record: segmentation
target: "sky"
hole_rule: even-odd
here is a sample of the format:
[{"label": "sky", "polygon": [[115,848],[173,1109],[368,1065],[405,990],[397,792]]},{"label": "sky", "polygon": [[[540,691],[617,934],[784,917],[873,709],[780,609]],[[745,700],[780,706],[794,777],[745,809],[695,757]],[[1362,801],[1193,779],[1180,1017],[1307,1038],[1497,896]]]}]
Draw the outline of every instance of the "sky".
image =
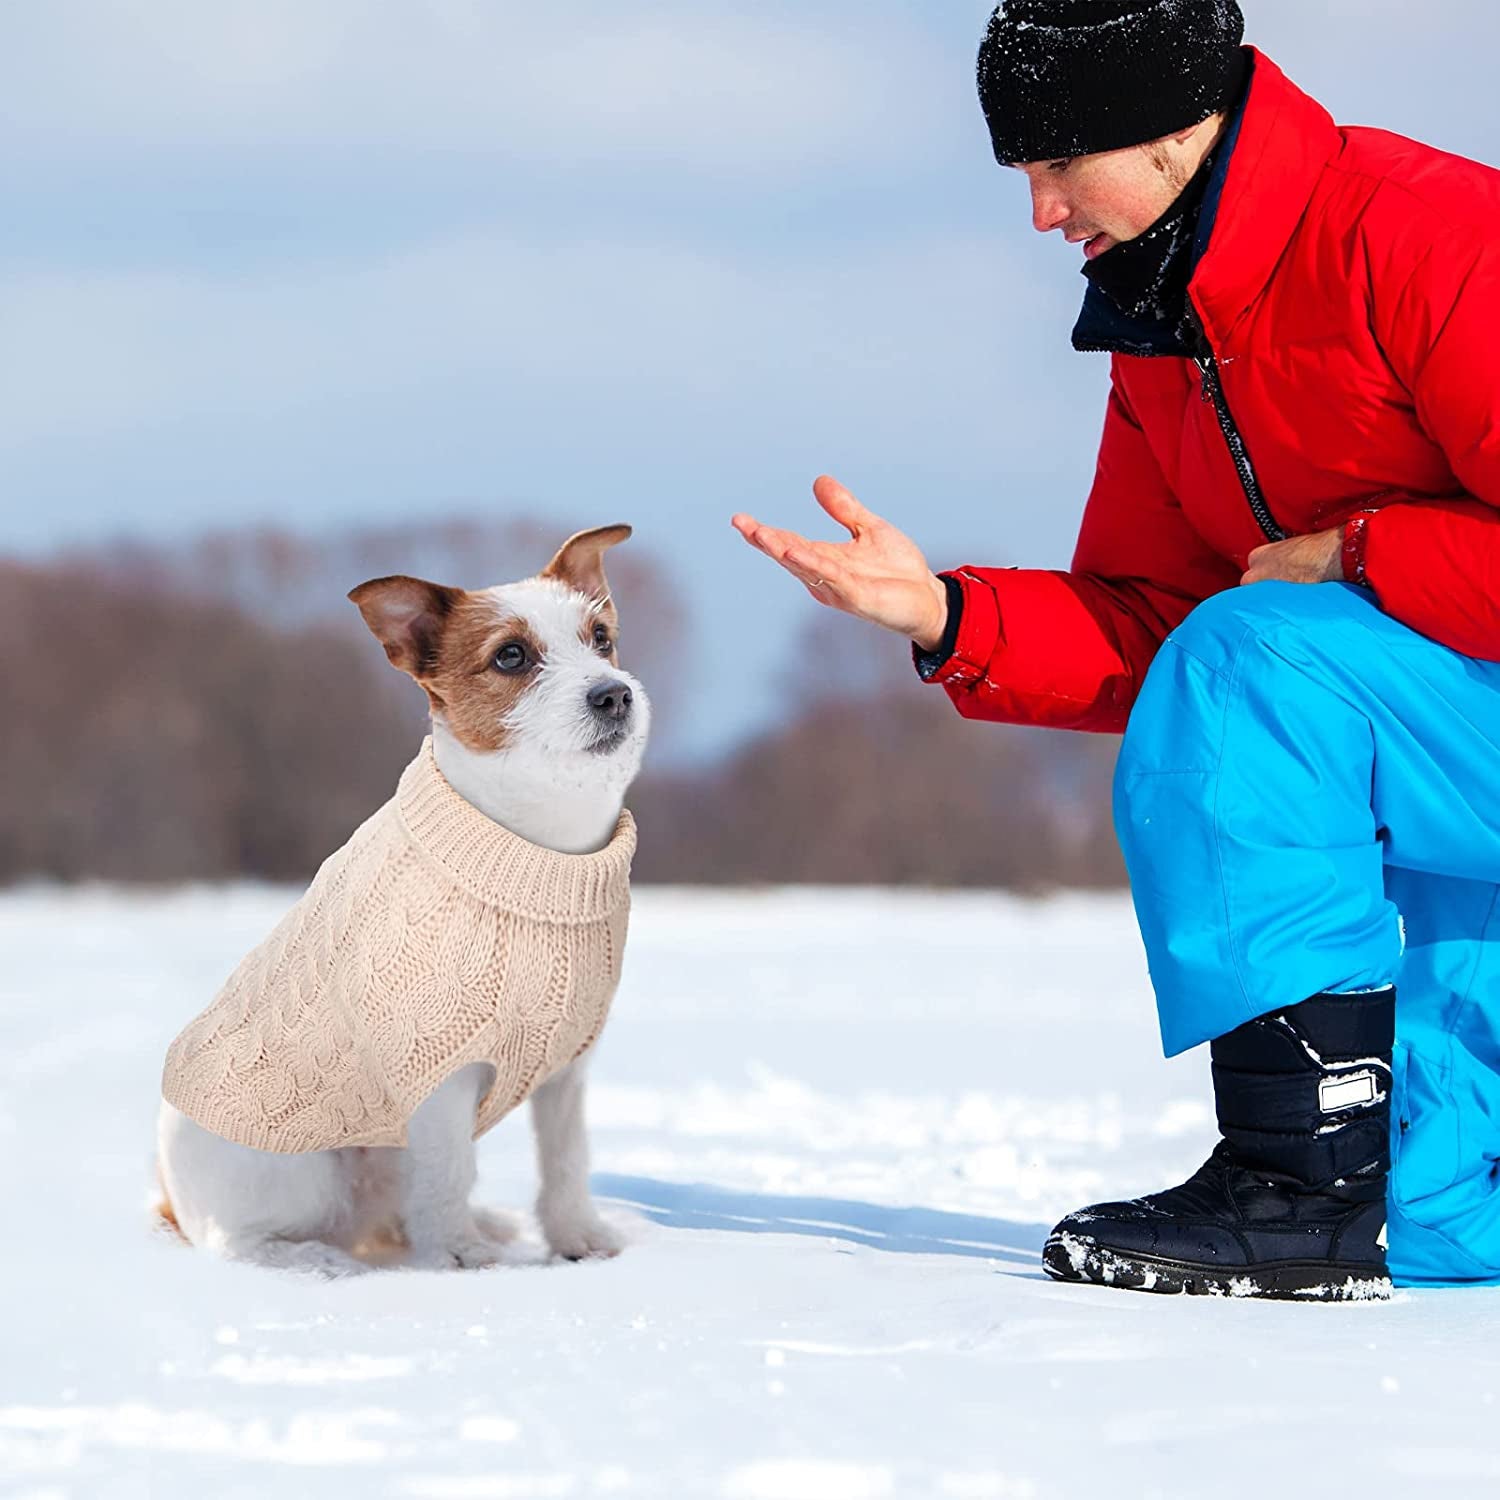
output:
[{"label": "sky", "polygon": [[[267,523],[309,530],[474,513],[555,517],[560,531],[625,519],[669,567],[700,620],[682,655],[689,700],[713,701],[684,739],[704,754],[776,715],[778,670],[816,605],[729,530],[732,511],[833,536],[809,497],[812,478],[827,470],[919,541],[936,568],[970,562],[1065,566],[1090,480],[1107,382],[1107,359],[1073,354],[1067,337],[1082,291],[1077,250],[1032,232],[1024,180],[995,166],[973,92],[973,56],[991,6],[971,0],[609,0],[550,6],[483,0],[54,0],[3,8],[0,196],[0,550],[35,555],[62,545]],[[1493,76],[1500,22],[1493,0],[1244,0],[1248,36],[1346,123],[1378,124],[1491,163],[1500,162]],[[849,650],[902,648],[872,632],[851,632]],[[730,711],[717,684],[737,679]]]}]

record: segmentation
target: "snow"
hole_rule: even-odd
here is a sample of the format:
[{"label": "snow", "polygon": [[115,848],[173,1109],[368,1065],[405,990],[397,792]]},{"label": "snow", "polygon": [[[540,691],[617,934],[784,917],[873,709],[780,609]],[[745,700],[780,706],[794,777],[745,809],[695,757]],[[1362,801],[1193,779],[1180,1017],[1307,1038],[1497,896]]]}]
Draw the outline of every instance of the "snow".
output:
[{"label": "snow", "polygon": [[[6,1226],[0,1294],[0,1495],[42,1500],[287,1497],[745,1497],[750,1500],[1240,1497],[1321,1492],[1396,1495],[1437,1480],[1454,1496],[1492,1493],[1500,1475],[1500,1305],[1491,1291],[1403,1293],[1392,1303],[1328,1307],[1160,1297],[1051,1284],[1036,1263],[1045,1230],[1070,1208],[1182,1179],[1213,1138],[1204,1058],[1161,1059],[1140,946],[1125,899],[1077,896],[1035,904],[990,895],[639,890],[623,989],[597,1059],[591,1100],[596,1191],[634,1242],[618,1261],[548,1265],[534,1234],[517,1247],[516,1265],[485,1273],[383,1273],[323,1284],[220,1263],[151,1234],[145,1214],[157,1074],[165,1045],[292,898],[288,891],[244,887],[148,893],[31,889],[0,896],[0,1201]],[[516,1118],[482,1141],[480,1197],[523,1207],[533,1190],[528,1127]]]}]

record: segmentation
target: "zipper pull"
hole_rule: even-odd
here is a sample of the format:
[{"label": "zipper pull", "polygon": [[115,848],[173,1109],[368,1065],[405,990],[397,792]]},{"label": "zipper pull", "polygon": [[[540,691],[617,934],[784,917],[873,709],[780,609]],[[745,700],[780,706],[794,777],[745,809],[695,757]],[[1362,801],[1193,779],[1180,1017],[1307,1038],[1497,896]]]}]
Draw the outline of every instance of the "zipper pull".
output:
[{"label": "zipper pull", "polygon": [[1218,371],[1214,356],[1210,353],[1206,355],[1195,355],[1194,361],[1200,371],[1200,399],[1205,404],[1215,404],[1215,389],[1218,383]]},{"label": "zipper pull", "polygon": [[1193,350],[1192,357],[1200,373],[1200,398],[1206,405],[1214,401],[1211,386],[1217,376],[1215,357],[1202,323],[1193,304],[1189,300],[1184,320]]}]

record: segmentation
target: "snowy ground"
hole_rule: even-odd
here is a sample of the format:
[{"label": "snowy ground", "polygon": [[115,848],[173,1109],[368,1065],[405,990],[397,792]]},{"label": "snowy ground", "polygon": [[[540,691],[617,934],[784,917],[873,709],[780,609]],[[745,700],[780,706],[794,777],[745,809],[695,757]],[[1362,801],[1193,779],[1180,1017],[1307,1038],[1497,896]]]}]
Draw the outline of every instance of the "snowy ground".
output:
[{"label": "snowy ground", "polygon": [[[1313,1307],[1178,1300],[1052,1285],[1035,1259],[1048,1224],[1090,1198],[1166,1185],[1198,1164],[1211,1136],[1203,1060],[1161,1062],[1139,946],[1124,900],[1072,898],[1038,906],[985,896],[639,891],[624,986],[594,1070],[595,1189],[636,1242],[613,1263],[549,1266],[533,1240],[510,1269],[440,1275],[391,1271],[326,1285],[225,1265],[151,1236],[144,1220],[157,1073],[164,1046],[289,900],[287,892],[244,889],[160,895],[18,892],[0,902],[0,1494],[54,1500],[340,1496],[432,1497],[709,1496],[796,1500],[1186,1497],[1492,1495],[1500,1483],[1500,1302],[1488,1291],[1405,1294],[1388,1306]],[[481,1197],[521,1205],[531,1193],[528,1131],[517,1118],[481,1144]]]}]

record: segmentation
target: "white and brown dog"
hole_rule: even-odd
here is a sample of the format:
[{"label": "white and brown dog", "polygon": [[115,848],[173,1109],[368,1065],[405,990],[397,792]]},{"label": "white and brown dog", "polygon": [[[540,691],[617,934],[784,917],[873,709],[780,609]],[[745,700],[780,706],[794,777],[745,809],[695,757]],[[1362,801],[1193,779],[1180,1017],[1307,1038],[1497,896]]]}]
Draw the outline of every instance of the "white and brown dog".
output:
[{"label": "white and brown dog", "polygon": [[[624,796],[640,766],[649,726],[649,703],[639,683],[617,665],[617,614],[604,574],[602,553],[631,535],[627,526],[611,526],[572,536],[539,576],[473,593],[399,576],[365,583],[350,594],[394,665],[417,680],[431,703],[433,759],[452,790],[496,824],[534,845],[567,855],[590,855],[608,844],[621,819]],[[194,1245],[257,1264],[334,1275],[368,1269],[356,1251],[382,1242],[406,1247],[405,1263],[424,1268],[495,1265],[515,1228],[504,1216],[473,1206],[475,1112],[491,1082],[492,1068],[475,1062],[457,1070],[419,1105],[407,1123],[404,1147],[360,1146],[289,1154],[242,1145],[209,1130],[163,1100],[158,1127],[158,1171],[165,1198],[161,1212]],[[584,1114],[586,1053],[546,1078],[530,1096],[539,1167],[538,1222],[550,1249],[568,1259],[615,1254],[622,1244],[590,1202]]]}]

